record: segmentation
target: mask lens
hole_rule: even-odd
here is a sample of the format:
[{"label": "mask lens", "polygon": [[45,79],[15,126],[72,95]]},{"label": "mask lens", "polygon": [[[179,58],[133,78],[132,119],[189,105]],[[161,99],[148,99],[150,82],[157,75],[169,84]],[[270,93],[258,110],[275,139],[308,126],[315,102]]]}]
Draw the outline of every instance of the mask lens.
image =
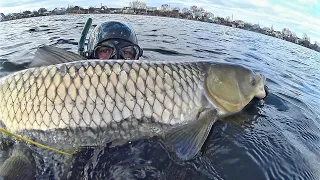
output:
[{"label": "mask lens", "polygon": [[114,54],[114,49],[110,47],[106,47],[100,46],[101,47],[97,47],[95,51],[95,57],[99,59],[110,59]]},{"label": "mask lens", "polygon": [[131,45],[130,46],[126,46],[121,48],[120,51],[121,56],[125,59],[137,59],[139,54],[139,48],[137,46]]}]

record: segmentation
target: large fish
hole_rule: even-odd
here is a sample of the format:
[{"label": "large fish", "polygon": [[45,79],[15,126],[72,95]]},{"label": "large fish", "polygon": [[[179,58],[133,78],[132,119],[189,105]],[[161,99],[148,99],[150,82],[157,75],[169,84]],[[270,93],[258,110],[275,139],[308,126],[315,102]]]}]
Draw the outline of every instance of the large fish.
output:
[{"label": "large fish", "polygon": [[[201,148],[213,124],[218,118],[239,112],[250,102],[253,97],[263,98],[267,95],[264,88],[266,78],[242,66],[204,61],[181,62],[171,61],[147,61],[101,60],[79,61],[81,58],[53,47],[43,47],[37,51],[42,57],[42,61],[30,64],[33,68],[15,73],[0,79],[0,125],[8,131],[26,137],[55,148],[70,152],[80,146],[95,146],[110,142],[117,145],[144,137],[162,136],[167,147],[176,153],[179,158],[186,160],[193,158]],[[24,150],[16,149],[0,169],[0,176],[16,179],[35,176],[33,159],[26,155]],[[54,64],[46,67],[38,67],[36,66]],[[63,57],[73,57],[68,60]],[[43,59],[49,59],[48,63]],[[47,55],[49,49],[51,54]]]},{"label": "large fish", "polygon": [[[199,151],[216,117],[226,116],[241,111],[255,96],[261,98],[265,96],[264,84],[265,80],[263,76],[254,73],[248,69],[238,65],[224,64],[209,62],[168,62],[146,61],[114,61],[92,60],[90,61],[81,61],[31,69],[18,72],[1,79],[0,84],[0,118],[6,129],[13,133],[22,135],[50,145],[66,143],[70,146],[60,147],[67,150],[76,146],[93,146],[103,142],[123,142],[137,139],[142,137],[166,134],[169,146],[173,148],[182,159],[190,159]],[[180,144],[187,146],[181,150]],[[189,143],[179,143],[185,141]]]},{"label": "large fish", "polygon": [[212,125],[217,118],[240,112],[254,97],[263,98],[267,95],[264,88],[266,78],[240,65],[227,64],[205,61],[180,62],[172,61],[112,60],[92,60],[88,61],[78,61],[53,65],[44,67],[36,67],[15,73],[0,79],[0,119],[8,131],[66,151],[81,146],[93,146],[112,141],[115,145],[145,137],[163,136],[167,146],[181,158],[187,160],[192,158],[200,149],[208,135]]}]

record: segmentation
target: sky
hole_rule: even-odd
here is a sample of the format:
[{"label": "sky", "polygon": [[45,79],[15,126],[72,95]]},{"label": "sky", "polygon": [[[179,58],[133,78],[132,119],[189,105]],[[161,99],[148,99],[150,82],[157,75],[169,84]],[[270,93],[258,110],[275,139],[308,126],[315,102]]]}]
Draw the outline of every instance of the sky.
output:
[{"label": "sky", "polygon": [[[293,32],[295,32],[297,36],[302,38],[305,32],[310,38],[312,44],[316,41],[320,42],[320,0],[192,0],[145,0],[147,6],[160,7],[164,3],[169,4],[171,8],[175,7],[179,7],[180,9],[194,5],[202,7],[207,11],[211,12],[216,16],[225,17],[229,16],[236,20],[242,20],[249,23],[258,24],[262,27],[269,27],[273,26],[274,30],[281,30],[284,28],[288,28]],[[129,6],[130,0],[118,0],[114,1],[106,0],[56,0],[0,0],[0,13],[8,14],[9,13],[21,12],[25,10],[37,10],[42,7],[51,10],[57,7],[68,7],[68,5],[77,5],[86,8],[90,6],[100,7],[101,4],[110,7],[120,7]]]}]

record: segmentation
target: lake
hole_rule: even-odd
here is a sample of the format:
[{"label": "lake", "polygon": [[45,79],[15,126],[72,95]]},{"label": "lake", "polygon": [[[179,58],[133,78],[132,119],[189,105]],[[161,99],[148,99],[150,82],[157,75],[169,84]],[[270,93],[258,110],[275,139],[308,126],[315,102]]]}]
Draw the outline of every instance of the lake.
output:
[{"label": "lake", "polygon": [[[52,45],[76,53],[79,38],[87,18],[92,17],[94,25],[110,20],[118,20],[131,24],[137,34],[139,44],[144,51],[143,59],[160,60],[165,60],[169,59],[180,60],[206,59],[219,62],[228,62],[243,65],[263,74],[267,77],[267,85],[269,89],[269,96],[263,101],[253,103],[242,112],[238,114],[218,122],[214,126],[203,148],[202,153],[190,161],[182,162],[172,159],[157,138],[146,139],[133,142],[120,147],[112,148],[104,147],[90,164],[86,164],[92,157],[92,150],[85,151],[75,158],[69,174],[70,180],[82,176],[91,179],[98,177],[102,179],[310,179],[320,179],[320,74],[320,53],[295,44],[261,34],[234,28],[208,23],[170,18],[127,15],[112,15],[101,14],[97,15],[70,15],[39,17],[0,22],[0,63],[8,61],[19,63],[31,61],[36,48],[42,44]],[[0,76],[12,73],[13,69],[1,68]]]}]

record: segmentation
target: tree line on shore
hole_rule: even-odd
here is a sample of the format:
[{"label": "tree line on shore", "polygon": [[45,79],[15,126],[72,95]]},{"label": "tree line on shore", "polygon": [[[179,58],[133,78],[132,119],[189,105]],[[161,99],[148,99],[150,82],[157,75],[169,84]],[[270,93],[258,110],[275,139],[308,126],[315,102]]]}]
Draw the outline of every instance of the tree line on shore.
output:
[{"label": "tree line on shore", "polygon": [[169,4],[163,4],[160,8],[154,7],[148,7],[145,2],[138,0],[134,0],[129,3],[129,6],[121,8],[112,8],[102,5],[98,8],[92,6],[87,9],[80,6],[68,6],[68,8],[56,8],[52,11],[48,11],[44,8],[41,8],[37,11],[25,11],[22,13],[15,13],[17,18],[13,17],[12,15],[8,15],[9,18],[2,18],[2,20],[7,20],[48,15],[56,15],[69,13],[70,14],[129,14],[142,15],[159,16],[177,18],[185,19],[194,20],[218,24],[247,30],[252,31],[285,40],[320,52],[320,44],[316,41],[312,44],[308,35],[304,33],[302,38],[296,37],[298,36],[287,28],[285,28],[281,31],[277,31],[273,29],[273,25],[271,28],[266,27],[262,28],[257,24],[252,24],[244,22],[241,20],[233,20],[233,17],[230,18],[229,16],[225,18],[216,16],[212,13],[207,11],[200,7],[194,5],[189,8],[186,7],[182,9],[175,7],[171,8]]}]

